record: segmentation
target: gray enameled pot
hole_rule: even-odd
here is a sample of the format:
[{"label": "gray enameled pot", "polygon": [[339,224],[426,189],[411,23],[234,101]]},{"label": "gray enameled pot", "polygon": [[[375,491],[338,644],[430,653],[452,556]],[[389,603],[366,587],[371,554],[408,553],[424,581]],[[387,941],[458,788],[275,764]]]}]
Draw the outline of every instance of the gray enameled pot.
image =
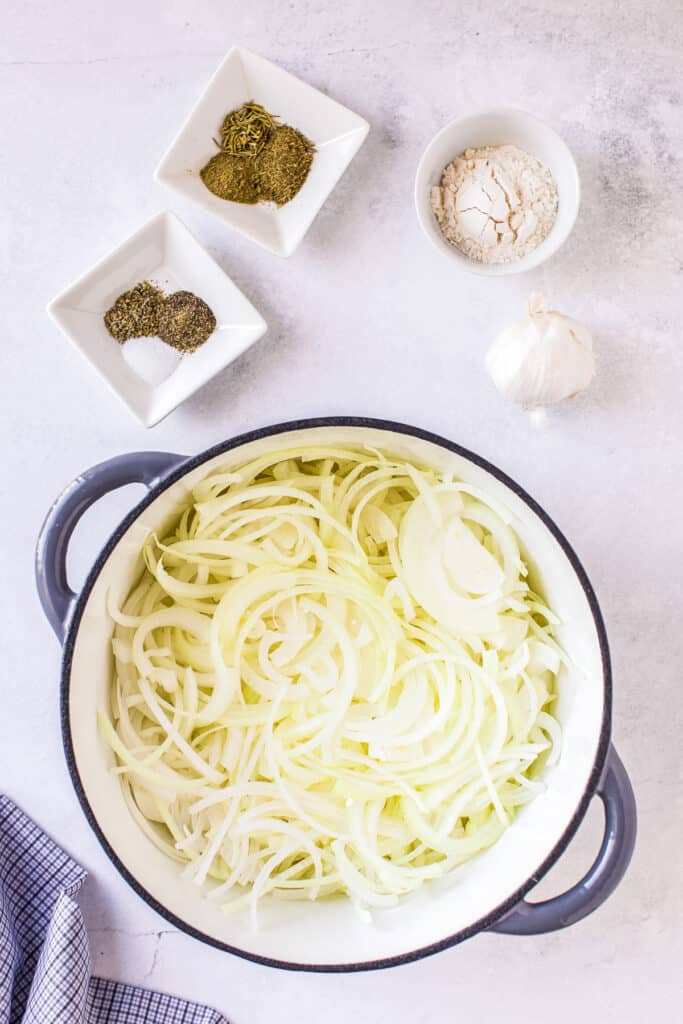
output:
[{"label": "gray enameled pot", "polygon": [[[628,776],[610,741],[612,684],[607,637],[595,594],[574,551],[548,515],[516,483],[491,464],[450,441],[416,428],[380,420],[332,417],[278,425],[237,437],[192,458],[157,451],[122,455],[85,471],[62,492],[48,513],[36,547],[36,579],[41,604],[64,649],[61,688],[63,742],[70,774],[83,811],[107,854],[134,890],[163,917],[198,939],[251,960],[276,967],[314,971],[357,971],[398,965],[440,951],[484,930],[528,936],[567,927],[596,910],[618,886],[630,861],[636,837],[636,807]],[[558,712],[565,737],[559,764],[545,771],[546,791],[521,811],[496,845],[461,868],[444,884],[432,883],[397,908],[382,912],[375,927],[361,922],[344,899],[274,906],[258,934],[205,900],[175,864],[153,847],[129,814],[112,768],[112,756],[96,730],[96,709],[107,704],[111,675],[110,628],[103,597],[110,588],[123,597],[140,570],[139,545],[149,529],[158,529],[185,498],[192,483],[207,474],[214,465],[234,465],[261,452],[296,444],[328,443],[374,445],[451,470],[505,504],[513,516],[513,526],[549,600],[562,619],[560,641],[577,667],[561,682]],[[148,493],[108,539],[78,596],[69,587],[65,568],[70,537],[83,512],[105,493],[133,482],[144,483]],[[602,802],[605,817],[603,840],[595,861],[584,877],[565,893],[538,903],[524,898],[563,853],[595,796]]]}]

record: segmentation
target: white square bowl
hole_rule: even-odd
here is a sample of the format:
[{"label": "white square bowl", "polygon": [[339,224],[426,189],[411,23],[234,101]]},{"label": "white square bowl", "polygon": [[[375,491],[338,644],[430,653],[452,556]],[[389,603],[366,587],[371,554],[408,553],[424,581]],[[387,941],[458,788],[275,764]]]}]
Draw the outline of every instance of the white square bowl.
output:
[{"label": "white square bowl", "polygon": [[[153,218],[49,304],[48,313],[68,338],[95,368],[111,388],[146,427],[153,426],[260,338],[267,329],[266,322],[228,276],[173,213],[164,211]],[[208,340],[196,351],[183,355],[153,339],[134,339],[122,345],[109,335],[102,316],[121,293],[143,280],[149,280],[168,293],[178,290],[194,292],[208,304],[216,317],[217,327]],[[143,367],[150,360],[139,358],[152,343],[162,352],[161,363],[151,380],[148,368],[143,374],[135,365]],[[132,350],[136,356],[135,363],[130,357]]]},{"label": "white square bowl", "polygon": [[[364,119],[274,64],[244,49],[236,47],[230,50],[155,171],[155,179],[215,215],[222,221],[277,255],[288,256],[297,248],[318,212],[365,139],[370,126]],[[220,199],[208,190],[199,176],[200,170],[218,151],[212,139],[219,136],[222,123],[227,114],[249,100],[259,103],[283,122],[299,130],[315,144],[316,152],[308,177],[301,190],[290,202],[279,208],[273,203],[246,205]]]}]

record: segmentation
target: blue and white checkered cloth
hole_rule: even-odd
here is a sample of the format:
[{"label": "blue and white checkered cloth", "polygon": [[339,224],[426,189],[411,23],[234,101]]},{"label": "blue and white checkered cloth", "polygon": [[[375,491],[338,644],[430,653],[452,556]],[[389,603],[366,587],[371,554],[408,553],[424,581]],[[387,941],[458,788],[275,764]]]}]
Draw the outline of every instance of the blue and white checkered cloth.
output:
[{"label": "blue and white checkered cloth", "polygon": [[88,874],[8,798],[0,794],[0,1024],[184,1024],[227,1024],[224,1017],[213,1009],[165,994],[90,976],[91,960],[87,933],[76,896]]}]

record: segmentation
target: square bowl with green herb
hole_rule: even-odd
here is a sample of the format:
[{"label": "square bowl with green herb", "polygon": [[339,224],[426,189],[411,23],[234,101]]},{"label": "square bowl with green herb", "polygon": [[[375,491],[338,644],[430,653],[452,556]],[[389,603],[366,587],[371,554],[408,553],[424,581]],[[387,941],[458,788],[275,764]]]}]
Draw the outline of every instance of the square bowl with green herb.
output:
[{"label": "square bowl with green herb", "polygon": [[[257,341],[266,331],[266,322],[241,291],[174,214],[166,210],[154,217],[51,302],[47,313],[134,415],[147,427],[153,426]],[[180,351],[153,335],[156,327],[143,324],[126,339],[118,337],[111,315],[120,301],[135,292],[172,299],[182,296],[201,300],[212,316],[210,335],[193,351]]]},{"label": "square bowl with green herb", "polygon": [[[295,251],[321,208],[366,137],[370,126],[365,120],[316,89],[272,63],[242,48],[231,48],[157,168],[154,178],[275,254],[288,257]],[[248,105],[258,108],[273,127],[264,152],[246,142],[226,152],[226,118]],[[286,142],[287,131],[310,144],[313,157],[291,189],[289,175],[298,171],[285,161],[277,163],[276,144]],[[214,158],[236,177],[244,172],[251,180],[255,175],[263,187],[250,195],[246,188],[238,192],[241,180],[216,195],[206,184],[206,168]],[[225,195],[239,195],[240,201],[221,197]]]}]

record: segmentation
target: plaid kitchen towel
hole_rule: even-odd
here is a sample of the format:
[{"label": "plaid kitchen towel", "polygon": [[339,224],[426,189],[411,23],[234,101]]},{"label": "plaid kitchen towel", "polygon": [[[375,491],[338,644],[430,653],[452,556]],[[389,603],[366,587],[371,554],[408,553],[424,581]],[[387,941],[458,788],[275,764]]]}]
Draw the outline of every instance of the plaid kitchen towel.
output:
[{"label": "plaid kitchen towel", "polygon": [[82,915],[75,897],[86,877],[86,872],[8,798],[0,794],[0,1024],[184,1024],[227,1024],[226,1019],[213,1009],[158,992],[92,977],[89,945]]}]

